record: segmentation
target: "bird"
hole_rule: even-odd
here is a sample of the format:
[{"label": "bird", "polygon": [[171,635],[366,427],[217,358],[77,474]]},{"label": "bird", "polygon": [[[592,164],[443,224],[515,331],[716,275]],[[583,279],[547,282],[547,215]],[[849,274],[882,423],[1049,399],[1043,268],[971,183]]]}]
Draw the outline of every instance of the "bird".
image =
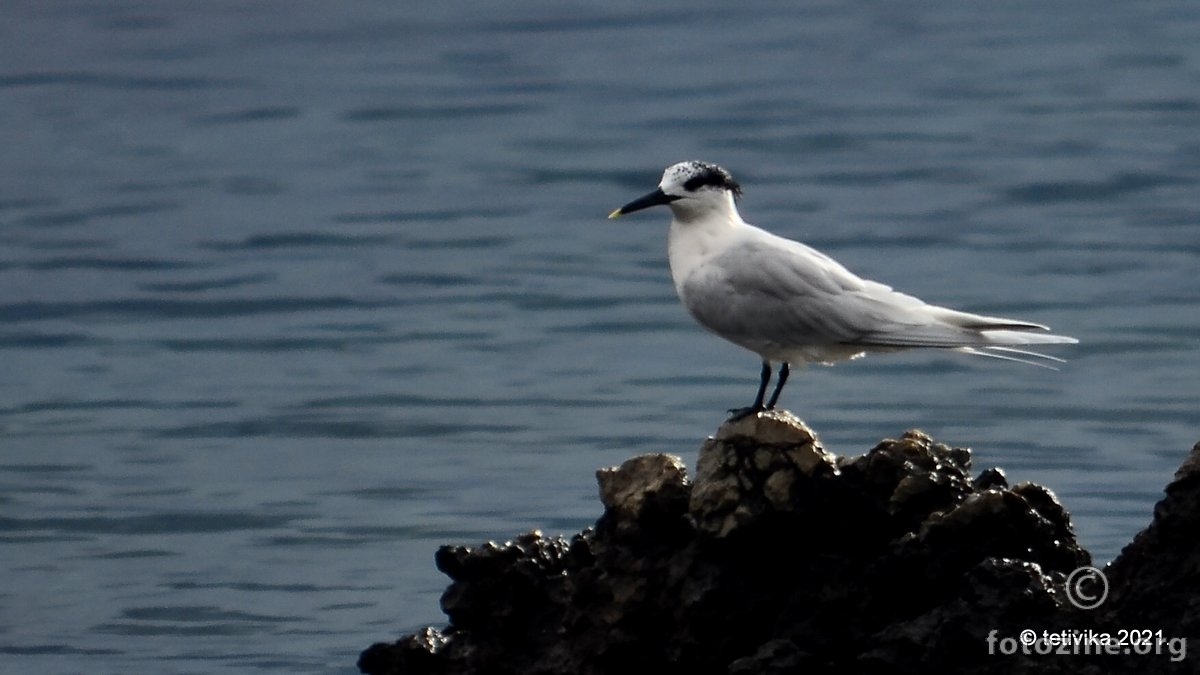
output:
[{"label": "bird", "polygon": [[[703,328],[758,355],[761,360],[760,383],[752,405],[730,410],[731,420],[775,409],[793,365],[832,364],[873,353],[925,348],[949,350],[1049,367],[1046,363],[1064,360],[1026,348],[1031,345],[1076,344],[1076,338],[1049,333],[1047,325],[965,312],[927,303],[884,284],[860,277],[826,254],[800,242],[777,235],[745,222],[736,207],[743,190],[727,169],[705,161],[683,161],[666,168],[656,189],[608,214],[613,219],[656,206],[668,206],[672,216],[668,236],[668,257],[672,280],[682,305]],[[778,378],[769,399],[765,396],[775,365],[779,363]]]}]

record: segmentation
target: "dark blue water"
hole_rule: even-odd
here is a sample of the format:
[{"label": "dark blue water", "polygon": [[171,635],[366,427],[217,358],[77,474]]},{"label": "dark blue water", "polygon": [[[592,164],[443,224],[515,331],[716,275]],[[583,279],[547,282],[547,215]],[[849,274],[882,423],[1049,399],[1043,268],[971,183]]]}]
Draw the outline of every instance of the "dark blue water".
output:
[{"label": "dark blue water", "polygon": [[654,187],[664,165],[693,157],[722,163],[744,183],[747,220],[822,248],[859,272],[941,304],[1043,322],[1082,341],[1061,373],[940,353],[886,356],[797,374],[783,401],[815,427],[832,450],[850,455],[913,426],[975,452],[976,464],[1049,485],[1071,510],[1083,542],[1104,561],[1146,524],[1162,488],[1199,434],[1200,286],[1200,4],[1176,2],[703,3],[548,3],[232,2],[25,2],[0,9],[0,544],[0,661],[5,672],[349,672],[365,645],[441,619],[435,546],[507,537],[531,528],[571,533],[599,516],[592,471],[641,452],[672,451],[692,463],[701,439],[754,394],[757,359],[696,329],[676,302],[665,263],[666,212],[606,222],[609,210]]}]

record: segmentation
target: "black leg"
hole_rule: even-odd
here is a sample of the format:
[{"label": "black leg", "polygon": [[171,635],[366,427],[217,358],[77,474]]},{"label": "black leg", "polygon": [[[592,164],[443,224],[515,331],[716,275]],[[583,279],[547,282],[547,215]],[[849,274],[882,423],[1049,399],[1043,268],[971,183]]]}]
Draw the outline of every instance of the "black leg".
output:
[{"label": "black leg", "polygon": [[783,362],[780,367],[777,383],[771,396],[766,406],[767,411],[775,409],[777,402],[790,373],[789,363]]},{"label": "black leg", "polygon": [[730,410],[731,415],[730,420],[735,420],[753,414],[760,412],[766,409],[763,405],[766,390],[771,378],[772,370],[770,363],[767,361],[763,361],[760,377],[761,379],[759,388],[754,402],[751,407],[735,409]]},{"label": "black leg", "polygon": [[772,372],[770,363],[767,361],[763,361],[760,376],[760,385],[754,402],[751,406],[753,410],[758,411],[764,410],[763,403],[766,390],[771,378]]}]

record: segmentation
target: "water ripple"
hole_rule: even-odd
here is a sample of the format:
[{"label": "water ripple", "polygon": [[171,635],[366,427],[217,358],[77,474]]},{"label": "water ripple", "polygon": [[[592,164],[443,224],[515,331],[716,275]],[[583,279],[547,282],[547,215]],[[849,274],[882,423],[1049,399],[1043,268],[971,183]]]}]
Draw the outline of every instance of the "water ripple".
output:
[{"label": "water ripple", "polygon": [[240,124],[258,122],[270,122],[295,118],[300,116],[302,109],[291,106],[266,106],[264,107],[254,107],[220,113],[214,113],[197,118],[197,122],[202,124],[221,125]]},{"label": "water ripple", "polygon": [[283,414],[274,416],[231,421],[185,425],[149,432],[153,436],[160,438],[248,438],[263,437],[286,438],[362,439],[399,438],[440,438],[464,435],[509,434],[525,429],[525,425],[473,423],[465,420],[448,420],[392,421],[373,418],[365,419],[349,419],[341,417],[321,419],[312,415]]},{"label": "water ripple", "polygon": [[0,348],[16,348],[35,349],[50,348],[57,349],[76,348],[87,345],[91,346],[109,344],[109,341],[81,333],[57,333],[33,331],[10,331],[8,332],[0,332]]},{"label": "water ripple", "polygon": [[251,251],[287,248],[323,248],[373,246],[390,242],[394,237],[377,235],[346,235],[315,232],[297,232],[266,235],[256,235],[234,242],[211,242],[200,244],[204,248],[219,251]]},{"label": "water ripple", "polygon": [[130,271],[136,272],[145,271],[186,270],[206,267],[207,265],[190,261],[178,260],[167,260],[144,258],[81,257],[63,257],[23,262],[19,266],[28,269],[43,271],[72,270],[86,269],[91,270]]},{"label": "water ripple", "polygon": [[89,657],[100,656],[110,656],[122,654],[122,650],[99,648],[81,648],[65,644],[47,643],[21,646],[5,645],[0,645],[0,653],[15,656],[47,656],[56,657],[76,655]]},{"label": "water ripple", "polygon": [[1016,203],[1033,204],[1072,201],[1086,201],[1111,200],[1127,194],[1151,190],[1167,186],[1194,184],[1194,181],[1175,176],[1134,173],[1120,173],[1108,179],[1099,181],[1068,181],[1036,182],[1006,189],[1003,194],[1006,200]]},{"label": "water ripple", "polygon": [[56,86],[82,86],[106,89],[139,91],[170,90],[201,90],[245,84],[245,80],[201,77],[130,75],[81,71],[47,71],[4,74],[0,76],[0,89],[9,89]]},{"label": "water ripple", "polygon": [[276,275],[268,273],[253,273],[255,274],[239,275],[205,280],[185,281],[170,281],[138,284],[139,288],[147,291],[177,293],[200,293],[215,290],[222,290],[260,284],[274,280]]},{"label": "water ripple", "polygon": [[16,322],[105,317],[176,319],[183,318],[210,318],[280,313],[295,313],[328,310],[363,310],[376,309],[396,305],[394,301],[366,301],[345,297],[320,297],[236,298],[216,300],[151,299],[139,298],[99,301],[25,302],[0,305],[0,321]]},{"label": "water ripple", "polygon": [[17,220],[22,224],[35,227],[46,226],[73,226],[84,225],[98,219],[111,219],[160,213],[180,209],[180,203],[168,201],[143,202],[111,205],[75,210],[64,210],[26,215]]},{"label": "water ripple", "polygon": [[64,534],[137,535],[228,532],[243,530],[275,529],[286,526],[300,517],[296,515],[269,515],[234,512],[178,512],[119,517],[93,516],[71,517],[18,518],[0,516],[0,532],[50,532]]},{"label": "water ripple", "polygon": [[512,103],[471,103],[452,105],[442,105],[430,104],[422,105],[386,106],[352,109],[345,112],[342,117],[346,121],[356,123],[397,122],[420,120],[427,120],[443,122],[466,118],[527,114],[533,112],[534,106],[528,104]]}]

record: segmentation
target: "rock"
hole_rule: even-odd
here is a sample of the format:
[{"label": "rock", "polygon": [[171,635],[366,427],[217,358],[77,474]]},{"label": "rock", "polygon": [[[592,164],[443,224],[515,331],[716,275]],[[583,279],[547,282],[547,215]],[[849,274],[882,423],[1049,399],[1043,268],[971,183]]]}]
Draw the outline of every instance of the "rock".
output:
[{"label": "rock", "polygon": [[689,496],[689,485],[682,459],[674,456],[658,454],[635,457],[626,461],[618,468],[606,468],[597,471],[601,502],[605,506],[607,521],[623,534],[652,528],[654,519],[679,517],[685,511]]},{"label": "rock", "polygon": [[812,655],[803,652],[792,640],[782,639],[774,639],[766,642],[751,656],[738,659],[731,663],[728,672],[732,675],[785,675],[798,672],[801,668],[814,666]]},{"label": "rock", "polygon": [[1105,571],[1111,592],[1102,607],[1108,625],[1120,628],[1162,629],[1164,637],[1200,636],[1200,588],[1196,585],[1200,575],[1200,442],[1194,447],[1166,489],[1166,497],[1155,506],[1152,523],[1135,537]]},{"label": "rock", "polygon": [[535,619],[547,609],[545,596],[555,592],[556,584],[567,567],[570,545],[561,538],[547,539],[537,530],[500,545],[490,542],[474,549],[460,546],[442,546],[435,555],[435,564],[454,581],[442,596],[442,608],[458,631],[479,627],[489,628],[497,621],[518,623]]},{"label": "rock", "polygon": [[973,482],[974,488],[983,490],[991,488],[998,488],[1002,489],[1008,487],[1008,482],[1007,477],[1003,470],[999,468],[991,468],[982,472]]},{"label": "rock", "polygon": [[[503,544],[441,547],[435,563],[452,581],[441,603],[451,623],[442,631],[431,628],[365,650],[358,663],[363,673],[511,673],[604,675],[631,672],[711,674],[972,672],[989,673],[1133,672],[1148,666],[1105,656],[1103,662],[1025,653],[1015,641],[1020,631],[1142,626],[1176,630],[1181,636],[1200,626],[1192,583],[1200,571],[1200,444],[1172,483],[1150,526],[1111,567],[1112,596],[1102,609],[1089,613],[1072,606],[1064,582],[1091,557],[1076,543],[1069,515],[1050,490],[1027,482],[1010,488],[1001,469],[990,469],[972,478],[970,451],[948,447],[915,430],[882,442],[864,455],[842,459],[827,452],[813,432],[790,413],[771,412],[727,423],[702,445],[694,483],[676,456],[645,455],[597,473],[604,512],[594,527],[567,539],[531,532]],[[1159,656],[1151,670],[1169,672],[1173,662]]]},{"label": "rock", "polygon": [[362,653],[357,664],[362,673],[386,673],[390,675],[397,675],[401,673],[445,673],[444,664],[437,656],[447,642],[447,638],[439,631],[430,626],[416,633],[403,637],[395,643],[377,643]]},{"label": "rock", "polygon": [[692,489],[689,510],[698,528],[716,537],[726,537],[738,527],[755,521],[768,514],[796,511],[801,506],[795,492],[815,479],[838,475],[834,456],[823,449],[813,432],[791,413],[771,411],[726,424],[701,447],[695,484]]}]

